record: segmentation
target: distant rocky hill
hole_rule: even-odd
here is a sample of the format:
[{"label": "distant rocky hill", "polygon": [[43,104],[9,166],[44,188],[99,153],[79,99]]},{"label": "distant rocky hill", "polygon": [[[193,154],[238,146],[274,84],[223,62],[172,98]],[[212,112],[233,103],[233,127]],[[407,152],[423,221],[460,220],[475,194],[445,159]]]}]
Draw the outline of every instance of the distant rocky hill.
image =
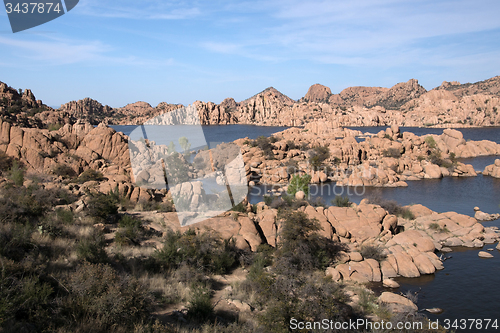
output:
[{"label": "distant rocky hill", "polygon": [[[500,106],[500,75],[486,80],[474,83],[443,82],[440,86],[428,91],[414,79],[397,84],[390,88],[378,87],[349,87],[336,94],[332,94],[330,88],[320,84],[313,84],[302,99],[295,101],[274,88],[270,87],[243,101],[237,102],[232,98],[227,98],[220,104],[198,101],[194,102],[199,112],[201,123],[206,125],[219,124],[249,124],[275,126],[302,126],[313,121],[321,120],[331,122],[337,126],[387,126],[392,125],[409,126],[459,127],[482,126],[500,126],[498,110]],[[155,116],[180,108],[181,104],[170,104],[163,102],[154,107],[145,102],[136,102],[120,108],[112,108],[89,98],[64,104],[56,111],[37,100],[29,89],[21,93],[0,82],[0,116],[4,121],[20,123],[27,127],[46,127],[52,124],[74,123],[78,120],[84,120],[96,125],[100,123],[113,124],[140,124]]]},{"label": "distant rocky hill", "polygon": [[42,101],[36,99],[31,90],[27,89],[23,92],[21,89],[18,91],[8,86],[4,83],[0,81],[0,119],[10,123],[16,123],[26,127],[36,127],[41,125],[33,116],[38,113],[50,108],[42,104]]}]

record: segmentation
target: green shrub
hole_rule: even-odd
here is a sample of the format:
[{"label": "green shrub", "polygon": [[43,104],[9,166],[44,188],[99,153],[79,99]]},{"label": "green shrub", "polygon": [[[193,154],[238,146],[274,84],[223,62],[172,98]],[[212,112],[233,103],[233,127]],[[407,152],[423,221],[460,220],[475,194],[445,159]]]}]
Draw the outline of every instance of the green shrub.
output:
[{"label": "green shrub", "polygon": [[60,189],[46,189],[35,186],[26,187],[22,186],[0,189],[0,215],[3,222],[22,223],[27,223],[36,224],[41,217],[51,208],[57,204],[67,204],[72,202],[73,198],[67,191]]},{"label": "green shrub", "polygon": [[258,147],[263,151],[265,156],[269,159],[271,160],[275,159],[274,154],[272,150],[277,148],[272,144],[277,141],[274,137],[268,138],[264,136],[260,136],[255,140],[254,140],[249,144],[253,147]]},{"label": "green shrub", "polygon": [[348,196],[344,196],[336,195],[335,199],[332,199],[332,204],[338,207],[350,207],[352,203],[349,199]]},{"label": "green shrub", "polygon": [[360,252],[365,259],[374,259],[380,262],[386,260],[387,256],[388,255],[384,254],[384,249],[379,246],[371,245],[365,245],[360,248]]},{"label": "green shrub", "polygon": [[98,231],[94,231],[91,235],[79,241],[76,248],[77,255],[78,259],[92,263],[104,263],[108,261],[108,257],[105,248],[105,240],[102,234]]},{"label": "green shrub", "polygon": [[12,165],[9,171],[9,178],[13,181],[15,185],[20,186],[22,186],[24,182],[24,176],[25,170],[21,167],[17,161],[18,160],[12,160]]},{"label": "green shrub", "polygon": [[154,257],[157,266],[165,270],[175,269],[180,267],[186,265],[211,273],[221,274],[225,273],[236,263],[237,253],[233,239],[221,239],[217,233],[209,231],[197,234],[194,230],[190,229],[184,233],[169,231],[167,233],[163,248],[154,253]]},{"label": "green shrub", "polygon": [[243,202],[241,202],[236,205],[232,207],[231,211],[239,212],[244,213],[248,212],[247,211],[246,205],[243,204]]},{"label": "green shrub", "polygon": [[456,154],[454,152],[450,152],[449,154],[449,158],[453,165],[455,165],[459,162],[458,161],[456,157]]},{"label": "green shrub", "polygon": [[434,230],[440,233],[446,233],[450,231],[444,226],[442,227],[437,223],[432,223],[428,225],[431,230]]},{"label": "green shrub", "polygon": [[72,210],[59,208],[55,211],[56,219],[57,217],[57,222],[60,222],[64,224],[72,224],[74,221],[74,213],[71,211]]},{"label": "green shrub", "polygon": [[274,197],[268,195],[264,195],[263,198],[264,203],[268,206],[270,206],[274,200]]},{"label": "green shrub", "polygon": [[119,221],[120,229],[116,232],[115,237],[115,242],[119,245],[123,246],[124,245],[138,244],[140,239],[139,239],[142,233],[142,223],[140,220],[133,217],[129,215],[123,215]]},{"label": "green shrub", "polygon": [[373,314],[376,310],[378,306],[377,303],[377,298],[374,293],[370,290],[369,290],[362,288],[361,290],[360,288],[358,307],[360,308],[362,313],[367,314]]},{"label": "green shrub", "polygon": [[291,150],[297,149],[301,148],[297,145],[296,145],[294,141],[288,140],[286,143],[286,144],[288,148],[288,150]]},{"label": "green shrub", "polygon": [[109,219],[110,216],[117,214],[118,209],[117,204],[117,200],[115,196],[108,194],[108,195],[101,193],[96,193],[91,195],[87,203],[87,214],[93,217],[99,218],[104,220]]},{"label": "green shrub", "polygon": [[90,181],[100,181],[105,180],[105,179],[101,172],[93,169],[88,169],[83,172],[75,179],[74,178],[72,182],[81,184]]},{"label": "green shrub", "polygon": [[53,290],[49,283],[40,280],[40,278],[31,274],[20,271],[16,272],[11,270],[12,266],[7,263],[7,273],[4,265],[2,265],[2,273],[0,276],[0,326],[6,332],[41,331],[51,325],[51,302],[50,297],[53,293]]},{"label": "green shrub", "polygon": [[429,226],[430,229],[435,230],[439,230],[441,228],[439,224],[437,223],[431,223]]},{"label": "green shrub", "polygon": [[202,322],[207,320],[214,316],[214,307],[211,303],[211,290],[202,284],[197,285],[193,286],[192,294],[189,301],[188,310],[188,317],[197,321]]},{"label": "green shrub", "polygon": [[320,321],[325,318],[335,321],[344,321],[349,317],[350,308],[343,303],[348,299],[339,286],[330,279],[324,277],[324,273],[311,274],[283,275],[271,276],[267,275],[267,279],[252,282],[251,286],[255,286],[259,303],[262,304],[263,310],[258,317],[261,327],[264,332],[289,332],[291,318],[295,318],[298,321]]},{"label": "green shrub", "polygon": [[433,137],[431,136],[427,136],[425,139],[425,143],[427,144],[429,148],[433,149],[436,148],[436,143]]},{"label": "green shrub", "polygon": [[298,162],[295,160],[290,159],[285,165],[287,169],[287,172],[289,175],[296,174],[299,170]]},{"label": "green shrub", "polygon": [[12,166],[12,164],[14,159],[2,151],[0,151],[0,173],[9,170]]},{"label": "green shrub", "polygon": [[307,200],[308,204],[314,207],[322,207],[327,208],[326,204],[323,198],[321,197],[316,197],[317,198],[313,199],[312,198]]},{"label": "green shrub", "polygon": [[74,169],[69,166],[65,164],[57,164],[52,170],[54,174],[58,176],[62,176],[64,178],[71,178],[76,176],[76,173]]},{"label": "green shrub", "polygon": [[413,213],[408,209],[401,206],[395,201],[382,199],[377,193],[369,198],[369,203],[372,204],[378,205],[387,210],[389,214],[395,215],[408,219],[412,220],[416,218],[415,217]]},{"label": "green shrub", "polygon": [[63,124],[57,123],[55,124],[49,124],[47,128],[48,128],[49,131],[56,131],[63,127]]},{"label": "green shrub", "polygon": [[328,147],[329,146],[320,146],[312,149],[310,153],[309,162],[312,167],[315,171],[319,170],[323,165],[324,161],[330,157],[330,151]]},{"label": "green shrub", "polygon": [[108,265],[84,263],[63,282],[70,294],[62,300],[62,313],[65,319],[64,326],[69,327],[74,326],[78,327],[85,326],[84,322],[89,322],[89,331],[107,332],[122,328],[118,331],[132,331],[134,326],[138,323],[147,320],[152,311],[155,304],[154,299],[147,289],[134,278],[126,275],[118,275],[114,269]]},{"label": "green shrub", "polygon": [[306,174],[302,176],[298,175],[294,175],[291,180],[289,185],[288,188],[287,192],[292,195],[295,195],[297,192],[302,191],[304,192],[306,197],[309,195],[309,186],[308,186],[311,180],[311,176]]},{"label": "green shrub", "polygon": [[175,152],[165,157],[165,170],[164,174],[166,179],[171,182],[178,184],[185,182],[189,180],[189,169],[190,165],[187,162],[184,156],[179,153]]},{"label": "green shrub", "polygon": [[393,141],[393,137],[387,134],[385,134],[384,137],[385,138],[390,140]]},{"label": "green shrub", "polygon": [[338,253],[343,247],[340,243],[336,243],[326,237],[320,236],[318,232],[323,229],[316,219],[309,219],[305,213],[296,211],[284,211],[280,217],[280,240],[278,244],[277,261],[276,268],[283,272],[310,271],[316,269],[324,269],[334,260]]},{"label": "green shrub", "polygon": [[35,230],[34,226],[10,223],[3,224],[0,224],[0,259],[3,257],[16,261],[20,261],[26,257],[28,253],[36,248],[31,239],[32,234]]},{"label": "green shrub", "polygon": [[400,210],[400,214],[399,216],[406,219],[411,220],[415,219],[415,217],[413,213],[409,209],[405,208],[401,208]]},{"label": "green shrub", "polygon": [[383,156],[386,157],[400,158],[401,156],[401,152],[399,149],[395,148],[388,148],[390,149],[383,150],[382,153]]}]

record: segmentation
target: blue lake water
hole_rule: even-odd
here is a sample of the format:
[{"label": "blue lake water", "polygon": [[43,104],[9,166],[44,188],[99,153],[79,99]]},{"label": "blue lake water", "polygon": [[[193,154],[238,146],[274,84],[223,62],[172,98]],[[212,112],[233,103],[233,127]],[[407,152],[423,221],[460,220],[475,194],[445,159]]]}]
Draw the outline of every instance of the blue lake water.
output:
[{"label": "blue lake water", "polygon": [[[426,314],[431,320],[439,319],[442,323],[445,319],[497,319],[500,326],[500,288],[500,252],[496,249],[492,252],[494,259],[480,259],[477,254],[479,249],[455,248],[451,254],[452,258],[444,262],[445,269],[434,274],[412,279],[398,278],[397,280],[401,285],[399,291],[406,293],[406,291],[418,292],[418,305],[420,309],[438,307],[445,310],[441,315]],[[453,211],[472,216],[475,205],[489,213],[500,213],[500,179],[480,175],[466,178],[450,177],[434,180],[409,181],[407,188],[364,188],[338,187],[333,184],[326,184],[311,186],[312,199],[316,200],[319,196],[327,205],[337,195],[347,195],[354,202],[358,203],[364,198],[373,195],[378,195],[385,199],[394,200],[403,205],[419,203],[437,212]],[[228,125],[226,126],[202,126],[207,142],[229,142],[246,137],[254,139],[261,135],[269,136],[287,127],[263,127],[248,125]],[[457,129],[463,133],[466,140],[489,140],[500,143],[500,128],[473,128]],[[496,157],[488,156],[470,159],[461,159],[465,163],[472,164],[476,170],[482,171],[486,165],[492,164]],[[250,203],[256,203],[262,200],[262,196],[272,188],[264,185],[251,188],[249,197]],[[418,135],[435,134],[442,134],[443,129],[425,128],[408,128],[402,127],[400,131],[411,131]],[[356,129],[365,132],[376,133],[386,127],[361,127]],[[128,135],[136,126],[111,126]],[[486,330],[458,330],[458,332],[498,332],[499,330]],[[500,226],[500,221],[482,223],[486,226]],[[495,247],[496,245],[485,245],[483,250]],[[379,285],[375,287],[380,291],[383,288]]]},{"label": "blue lake water", "polygon": [[[336,186],[332,183],[310,186],[311,199],[315,201],[321,198],[327,205],[331,205],[331,201],[337,195],[348,196],[351,202],[359,203],[362,199],[378,195],[385,199],[397,201],[400,205],[421,204],[437,212],[453,211],[470,216],[474,215],[473,207],[478,206],[483,211],[490,213],[500,213],[500,179],[493,178],[488,176],[479,175],[475,177],[446,177],[442,179],[425,179],[417,181],[408,181],[408,187],[385,188]],[[269,194],[272,186],[266,185],[258,185],[250,188],[250,203],[254,204],[263,201],[262,197]]]},{"label": "blue lake water", "polygon": [[[275,133],[285,130],[290,127],[272,126],[237,125],[207,125],[202,127],[207,143],[212,143],[231,142],[238,139],[247,137],[250,139],[255,139],[260,136],[270,136]],[[128,135],[138,126],[130,125],[112,125],[110,127],[127,135]],[[185,127],[186,133],[189,131],[191,126],[144,126],[150,128],[153,133],[155,131],[160,132],[166,128],[173,128],[175,127],[180,128],[181,132]]]}]

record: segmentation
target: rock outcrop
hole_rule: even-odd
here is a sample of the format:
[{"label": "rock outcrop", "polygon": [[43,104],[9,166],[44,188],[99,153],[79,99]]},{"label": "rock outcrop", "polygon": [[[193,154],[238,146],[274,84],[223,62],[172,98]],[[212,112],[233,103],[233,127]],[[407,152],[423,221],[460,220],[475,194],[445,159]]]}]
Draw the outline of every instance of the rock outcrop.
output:
[{"label": "rock outcrop", "polygon": [[309,89],[305,96],[303,97],[302,101],[311,102],[327,102],[332,94],[330,88],[327,87],[320,84],[313,84]]},{"label": "rock outcrop", "polygon": [[494,164],[486,166],[483,172],[483,176],[484,175],[490,176],[496,178],[500,178],[500,159],[496,159],[494,163]]},{"label": "rock outcrop", "polygon": [[[458,161],[456,157],[469,157],[500,154],[500,145],[490,141],[464,141],[461,131],[445,129],[441,135],[431,135],[419,137],[410,132],[401,133],[398,126],[394,125],[384,131],[380,131],[376,136],[367,136],[364,141],[359,142],[355,136],[360,136],[361,132],[342,128],[333,122],[315,122],[307,124],[303,129],[291,128],[273,135],[273,144],[269,143],[270,150],[265,151],[251,140],[243,139],[234,141],[241,147],[246,168],[248,182],[268,184],[286,184],[294,174],[311,174],[311,183],[335,182],[339,185],[362,186],[407,186],[406,180],[435,179],[448,176],[461,177],[478,175],[473,167]],[[320,151],[327,151],[321,162],[315,162],[313,158]]]}]

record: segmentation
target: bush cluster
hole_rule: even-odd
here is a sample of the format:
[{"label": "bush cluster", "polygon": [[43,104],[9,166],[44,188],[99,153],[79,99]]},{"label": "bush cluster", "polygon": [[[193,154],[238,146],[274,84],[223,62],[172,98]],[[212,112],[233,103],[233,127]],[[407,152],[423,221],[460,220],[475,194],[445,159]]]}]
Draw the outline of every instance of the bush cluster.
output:
[{"label": "bush cluster", "polygon": [[[110,260],[105,251],[105,241],[102,233],[91,228],[87,236],[82,236],[76,231],[84,226],[75,226],[74,216],[71,211],[62,209],[51,210],[70,196],[57,189],[46,189],[37,186],[23,187],[0,188],[0,261],[1,265],[0,280],[0,332],[128,332],[133,331],[135,324],[148,322],[156,302],[150,291],[133,277],[124,272],[119,272],[107,264]],[[80,259],[70,264],[63,264],[62,258],[70,259],[73,252]]]},{"label": "bush cluster", "polygon": [[268,138],[264,136],[260,136],[255,140],[253,140],[249,142],[251,147],[257,147],[261,149],[266,157],[271,160],[275,159],[274,154],[272,150],[277,148],[272,144],[278,140],[272,136]]},{"label": "bush cluster", "polygon": [[313,148],[309,152],[309,162],[314,171],[318,171],[323,165],[326,160],[330,157],[330,151],[328,146],[321,146]]},{"label": "bush cluster", "polygon": [[347,195],[345,196],[336,195],[336,196],[333,200],[332,198],[332,203],[334,206],[341,207],[350,207],[352,204]]},{"label": "bush cluster", "polygon": [[138,245],[140,241],[141,237],[143,233],[142,223],[140,220],[133,217],[129,215],[123,215],[119,221],[119,229],[115,235],[115,243],[121,246],[126,245]]},{"label": "bush cluster", "polygon": [[[53,169],[53,173],[58,176],[60,176],[64,178],[72,178],[76,176],[76,173],[74,169],[69,166],[65,164],[57,164]],[[83,181],[83,176],[82,179]]]},{"label": "bush cluster", "polygon": [[239,290],[247,297],[253,299],[253,306],[260,310],[259,323],[264,332],[288,332],[291,317],[300,320],[319,320],[323,318],[332,318],[336,320],[345,320],[349,314],[349,307],[345,305],[347,298],[339,285],[323,275],[323,269],[336,255],[340,249],[345,249],[343,246],[320,236],[318,232],[320,228],[318,221],[308,219],[304,213],[287,210],[280,214],[280,240],[276,250],[268,246],[261,246],[255,254],[246,280],[239,286]]},{"label": "bush cluster", "polygon": [[93,169],[88,169],[83,172],[76,178],[72,180],[72,182],[81,184],[90,181],[101,181],[105,179],[101,172]]},{"label": "bush cluster", "polygon": [[197,234],[195,230],[190,229],[184,233],[169,231],[166,236],[163,248],[154,254],[155,266],[166,271],[173,270],[185,265],[210,273],[222,274],[227,272],[237,261],[238,252],[232,239],[221,239],[219,235],[212,231],[208,231]]},{"label": "bush cluster", "polygon": [[411,220],[416,219],[412,212],[408,209],[399,205],[396,201],[383,199],[377,193],[369,198],[369,203],[381,206],[383,208],[390,214],[399,216]]},{"label": "bush cluster", "polygon": [[365,259],[374,259],[380,262],[384,261],[387,257],[388,256],[384,253],[384,249],[379,246],[373,245],[365,245],[360,248],[360,252]]},{"label": "bush cluster", "polygon": [[113,222],[118,210],[118,199],[116,195],[110,194],[104,194],[99,192],[97,193],[90,194],[87,204],[87,214],[92,217],[97,218],[103,221],[109,221]]},{"label": "bush cluster", "polygon": [[387,149],[382,151],[382,155],[385,157],[387,157],[400,158],[402,155],[400,150],[396,148],[389,148]]}]

